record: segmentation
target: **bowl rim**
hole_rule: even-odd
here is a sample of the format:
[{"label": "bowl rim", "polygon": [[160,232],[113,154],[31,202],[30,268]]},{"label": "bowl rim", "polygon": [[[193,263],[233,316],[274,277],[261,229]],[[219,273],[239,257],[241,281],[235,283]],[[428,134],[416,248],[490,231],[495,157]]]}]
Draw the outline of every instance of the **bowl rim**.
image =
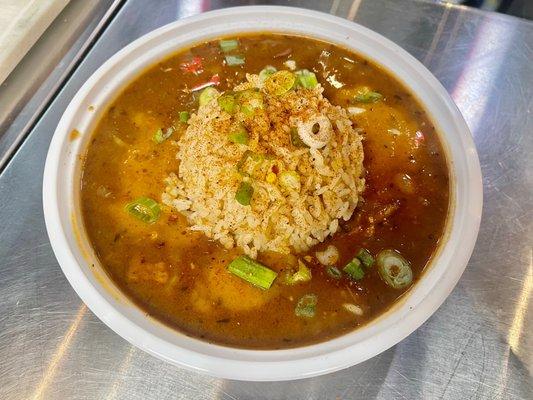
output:
[{"label": "bowl rim", "polygon": [[[421,63],[392,41],[354,22],[320,12],[285,6],[243,6],[212,11],[173,22],[140,37],[116,53],[94,72],[74,97],[65,111],[53,136],[47,156],[43,179],[43,204],[46,227],[54,253],[65,275],[74,289],[95,315],[114,331],[134,345],[161,359],[190,370],[228,379],[263,381],[299,379],[323,374],[346,368],[368,359],[395,345],[415,330],[433,314],[451,292],[462,274],[473,250],[480,224],[482,205],[482,186],[480,165],[473,139],[461,114],[443,86]],[[66,218],[62,205],[62,184],[72,187],[75,165],[66,165],[63,159],[70,131],[76,127],[75,118],[83,107],[90,92],[115,66],[148,43],[173,31],[193,26],[199,23],[215,23],[219,18],[230,17],[236,19],[249,17],[269,19],[275,15],[300,19],[303,25],[321,22],[337,25],[364,37],[373,43],[387,49],[431,89],[431,94],[447,113],[463,158],[447,149],[448,162],[451,173],[456,171],[455,161],[460,162],[465,176],[461,176],[462,187],[469,204],[456,204],[452,217],[454,226],[458,217],[461,223],[454,234],[455,245],[452,251],[457,257],[456,264],[436,267],[442,254],[438,254],[432,261],[431,267],[403,300],[401,307],[394,306],[384,315],[355,331],[327,341],[307,346],[281,350],[250,350],[215,345],[188,337],[151,319],[135,314],[127,314],[116,299],[116,294],[107,296],[102,283],[98,283],[83,270],[79,253],[85,250],[76,246],[69,234],[77,229],[73,218]],[[439,129],[443,147],[450,146],[447,134]],[[436,124],[435,112],[423,103]],[[451,235],[439,249],[450,247]],[[408,301],[416,290],[418,300],[412,303]],[[394,67],[383,66],[398,78]],[[175,343],[173,336],[179,336],[183,346]],[[73,151],[68,157],[77,158],[80,152]],[[356,342],[354,332],[365,332],[366,336],[359,334]],[[171,54],[173,50],[159,56],[159,60]],[[313,32],[308,32],[308,37],[319,37]],[[424,288],[422,282],[433,282]],[[136,76],[144,69],[137,67]],[[364,51],[351,48],[360,54]],[[289,29],[279,29],[290,34]],[[380,325],[380,329],[369,329]]]}]

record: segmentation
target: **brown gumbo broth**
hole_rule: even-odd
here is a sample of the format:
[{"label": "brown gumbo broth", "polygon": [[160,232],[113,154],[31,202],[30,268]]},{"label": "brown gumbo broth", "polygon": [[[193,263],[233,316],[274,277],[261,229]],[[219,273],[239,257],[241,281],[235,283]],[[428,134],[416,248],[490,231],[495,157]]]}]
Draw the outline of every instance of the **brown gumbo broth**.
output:
[{"label": "brown gumbo broth", "polygon": [[[448,209],[449,187],[446,159],[435,128],[415,97],[382,68],[347,50],[331,44],[307,38],[272,34],[257,34],[239,38],[238,53],[246,58],[243,65],[227,65],[217,39],[175,54],[145,71],[125,88],[104,113],[92,137],[86,156],[82,182],[81,202],[86,229],[101,263],[117,285],[150,315],[189,335],[211,342],[237,347],[272,349],[294,347],[330,339],[357,328],[385,312],[409,288],[395,289],[381,280],[376,263],[366,271],[362,280],[352,280],[345,274],[339,279],[332,278],[314,255],[332,244],[339,250],[340,257],[336,265],[340,271],[363,247],[374,256],[383,249],[395,249],[410,263],[414,283],[419,279],[442,238]],[[200,90],[191,90],[210,81],[216,82],[218,91],[227,90],[246,80],[245,73],[259,73],[267,64],[284,70],[286,60],[294,60],[298,68],[313,71],[331,103],[344,107],[355,106],[366,110],[354,118],[354,126],[362,129],[364,141],[366,188],[353,217],[333,235],[304,254],[259,253],[258,261],[279,273],[271,288],[264,291],[229,273],[226,266],[242,252],[237,248],[229,250],[198,232],[190,231],[184,216],[166,206],[161,206],[161,214],[154,224],[146,224],[125,211],[125,205],[143,195],[160,202],[167,176],[178,171],[175,142],[184,128],[181,124],[172,137],[158,144],[152,139],[156,131],[176,124],[180,111],[196,112]],[[299,257],[312,270],[312,280],[295,285],[285,285],[280,278],[286,270],[295,268]],[[311,293],[318,297],[314,318],[303,318],[294,313],[299,298]],[[377,102],[354,104],[354,88],[366,85],[383,96]],[[358,313],[347,311],[346,304],[357,305]]]}]

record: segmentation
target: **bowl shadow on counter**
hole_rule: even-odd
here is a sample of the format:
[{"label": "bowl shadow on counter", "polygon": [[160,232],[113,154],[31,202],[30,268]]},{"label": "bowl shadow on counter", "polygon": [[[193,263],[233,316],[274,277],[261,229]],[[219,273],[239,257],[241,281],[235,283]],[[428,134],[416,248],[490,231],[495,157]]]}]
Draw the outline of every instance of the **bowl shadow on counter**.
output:
[{"label": "bowl shadow on counter", "polygon": [[396,356],[398,345],[364,362],[349,368],[332,373],[316,377],[292,381],[278,382],[247,382],[226,380],[220,389],[219,399],[230,397],[240,399],[338,399],[369,398],[376,398],[381,389],[384,382],[387,378],[388,372]]}]

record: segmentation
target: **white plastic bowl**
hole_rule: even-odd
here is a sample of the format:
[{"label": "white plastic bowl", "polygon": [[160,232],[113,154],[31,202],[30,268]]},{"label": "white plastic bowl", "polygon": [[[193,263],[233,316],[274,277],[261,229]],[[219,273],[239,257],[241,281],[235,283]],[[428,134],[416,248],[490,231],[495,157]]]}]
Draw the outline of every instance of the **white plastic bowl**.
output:
[{"label": "white plastic bowl", "polygon": [[[254,6],[227,9],[211,12],[169,24],[146,35],[124,48],[99,68],[83,86],[68,106],[52,139],[45,167],[43,187],[44,214],[51,244],[66,277],[87,306],[110,328],[136,346],[164,360],[188,369],[219,377],[243,380],[292,380],[328,373],[357,364],[390,348],[418,328],[442,303],[458,281],[470,257],[478,232],[482,206],[481,172],[475,147],[466,123],[446,91],[427,69],[409,54],[387,39],[357,24],[329,15],[295,8]],[[446,240],[419,282],[387,313],[364,327],[335,339],[309,346],[286,350],[266,351],[245,350],[215,345],[186,336],[147,316],[118,289],[103,270],[91,247],[83,227],[79,195],[81,168],[80,155],[84,154],[91,133],[105,108],[121,89],[145,68],[181,48],[222,35],[258,31],[273,31],[311,36],[344,46],[384,66],[417,95],[431,116],[439,131],[450,163],[452,193]],[[83,134],[73,141],[68,137],[74,128]]]}]

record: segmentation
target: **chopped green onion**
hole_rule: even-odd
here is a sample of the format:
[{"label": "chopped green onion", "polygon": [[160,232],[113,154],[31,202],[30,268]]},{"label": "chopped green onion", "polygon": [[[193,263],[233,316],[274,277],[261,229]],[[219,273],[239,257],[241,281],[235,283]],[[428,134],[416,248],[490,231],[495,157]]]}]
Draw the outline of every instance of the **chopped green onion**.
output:
[{"label": "chopped green onion", "polygon": [[[242,175],[249,176],[249,175],[247,171],[245,171],[246,163],[248,159],[252,159],[255,163],[258,163],[264,161],[265,157],[265,155],[256,153],[250,150],[246,150],[241,157],[239,161],[236,166],[238,172],[242,174]],[[255,166],[252,166],[252,170],[253,168]]]},{"label": "chopped green onion", "polygon": [[248,105],[244,105],[240,107],[243,114],[247,117],[250,117],[254,115],[254,110]]},{"label": "chopped green onion", "polygon": [[231,133],[230,132],[229,139],[230,141],[237,144],[244,144],[244,145],[248,144],[249,139],[247,130],[243,127],[241,126],[235,131]]},{"label": "chopped green onion", "polygon": [[156,144],[160,144],[170,137],[174,131],[174,127],[170,127],[165,130],[165,132],[164,133],[162,129],[158,129],[154,135],[152,139]]},{"label": "chopped green onion", "polygon": [[252,186],[249,182],[245,182],[243,181],[240,185],[236,192],[235,197],[235,198],[241,205],[246,206],[250,205],[251,199],[253,195],[254,190]]},{"label": "chopped green onion", "polygon": [[180,113],[179,111],[179,121],[182,123],[187,123],[190,117],[190,116],[189,112],[185,111],[181,111]]},{"label": "chopped green onion", "polygon": [[132,215],[142,221],[151,224],[157,221],[160,215],[160,205],[154,200],[148,197],[141,197],[129,203],[125,206],[125,210]]},{"label": "chopped green onion", "polygon": [[353,280],[359,280],[363,278],[365,274],[364,270],[363,270],[361,261],[359,259],[355,258],[354,258],[344,267],[343,271],[349,275]]},{"label": "chopped green onion", "polygon": [[293,87],[296,80],[296,76],[291,72],[285,70],[281,70],[274,73],[266,79],[265,84],[265,90],[269,93],[278,96],[282,95],[289,91]]},{"label": "chopped green onion", "polygon": [[261,82],[265,82],[265,80],[276,72],[278,70],[274,67],[272,66],[267,66],[262,70],[261,70],[259,74],[259,78]]},{"label": "chopped green onion", "polygon": [[408,261],[400,255],[397,251],[390,249],[380,251],[377,256],[377,262],[379,275],[386,284],[396,289],[401,289],[407,287],[413,281],[413,276],[411,268]]},{"label": "chopped green onion", "polygon": [[152,139],[153,139],[154,142],[158,144],[162,143],[165,139],[163,138],[164,134],[161,128],[159,128],[154,135]]},{"label": "chopped green onion", "polygon": [[360,89],[359,89],[354,99],[358,102],[367,103],[373,103],[378,101],[383,97],[380,93],[375,91],[371,91],[368,87],[364,87]]},{"label": "chopped green onion", "polygon": [[295,315],[299,317],[308,318],[314,318],[316,311],[316,306],[318,301],[318,297],[314,294],[306,294],[300,298],[295,308]]},{"label": "chopped green onion", "polygon": [[255,110],[263,108],[264,104],[263,96],[261,92],[257,90],[253,89],[249,89],[237,92],[236,91],[235,97],[240,106],[240,110],[248,117],[255,114]]},{"label": "chopped green onion", "polygon": [[341,271],[336,267],[331,266],[326,268],[326,272],[331,278],[336,279],[341,279],[342,275]]},{"label": "chopped green onion", "polygon": [[246,150],[241,157],[241,158],[237,164],[236,167],[239,172],[242,172],[245,164],[249,157],[251,157],[254,153],[254,152],[250,150]]},{"label": "chopped green onion", "polygon": [[290,132],[291,144],[296,147],[310,147],[303,142],[298,133],[298,131],[296,127],[292,127],[290,130]]},{"label": "chopped green onion", "polygon": [[276,272],[257,262],[247,256],[239,256],[228,265],[228,271],[253,285],[265,290],[270,288],[277,275]]},{"label": "chopped green onion", "polygon": [[370,268],[374,263],[374,259],[368,250],[362,247],[356,255],[356,258],[360,260],[364,266],[366,268]]},{"label": "chopped green onion", "polygon": [[207,87],[200,93],[199,100],[199,106],[203,106],[209,103],[217,96],[219,92],[215,88],[211,87]]},{"label": "chopped green onion", "polygon": [[301,260],[298,260],[298,271],[293,274],[290,275],[286,277],[285,283],[289,285],[293,285],[298,283],[301,282],[306,282],[311,280],[312,276],[312,274],[310,268],[305,265]]},{"label": "chopped green onion", "polygon": [[234,66],[241,65],[245,63],[245,57],[241,55],[227,55],[225,56],[226,64],[229,66]]},{"label": "chopped green onion", "polygon": [[299,192],[301,187],[300,179],[300,175],[297,172],[293,171],[285,171],[280,174],[279,174],[278,178],[280,183],[285,189],[289,190],[293,190]]},{"label": "chopped green onion", "polygon": [[225,53],[229,52],[238,48],[239,43],[238,40],[234,39],[229,39],[227,40],[221,40],[219,41],[219,45],[222,51]]},{"label": "chopped green onion", "polygon": [[311,72],[306,69],[295,72],[297,73],[296,74],[297,78],[297,84],[303,87],[303,88],[310,89],[315,88],[318,84],[318,82],[316,76],[313,72]]},{"label": "chopped green onion", "polygon": [[241,157],[241,158],[237,164],[236,167],[238,171],[239,172],[244,173],[243,168],[248,158],[251,158],[256,161],[260,161],[262,158],[262,156],[250,150],[246,150]]},{"label": "chopped green onion", "polygon": [[233,93],[229,92],[222,95],[217,99],[218,103],[218,104],[221,108],[223,110],[229,113],[233,113],[235,108],[235,97]]}]

